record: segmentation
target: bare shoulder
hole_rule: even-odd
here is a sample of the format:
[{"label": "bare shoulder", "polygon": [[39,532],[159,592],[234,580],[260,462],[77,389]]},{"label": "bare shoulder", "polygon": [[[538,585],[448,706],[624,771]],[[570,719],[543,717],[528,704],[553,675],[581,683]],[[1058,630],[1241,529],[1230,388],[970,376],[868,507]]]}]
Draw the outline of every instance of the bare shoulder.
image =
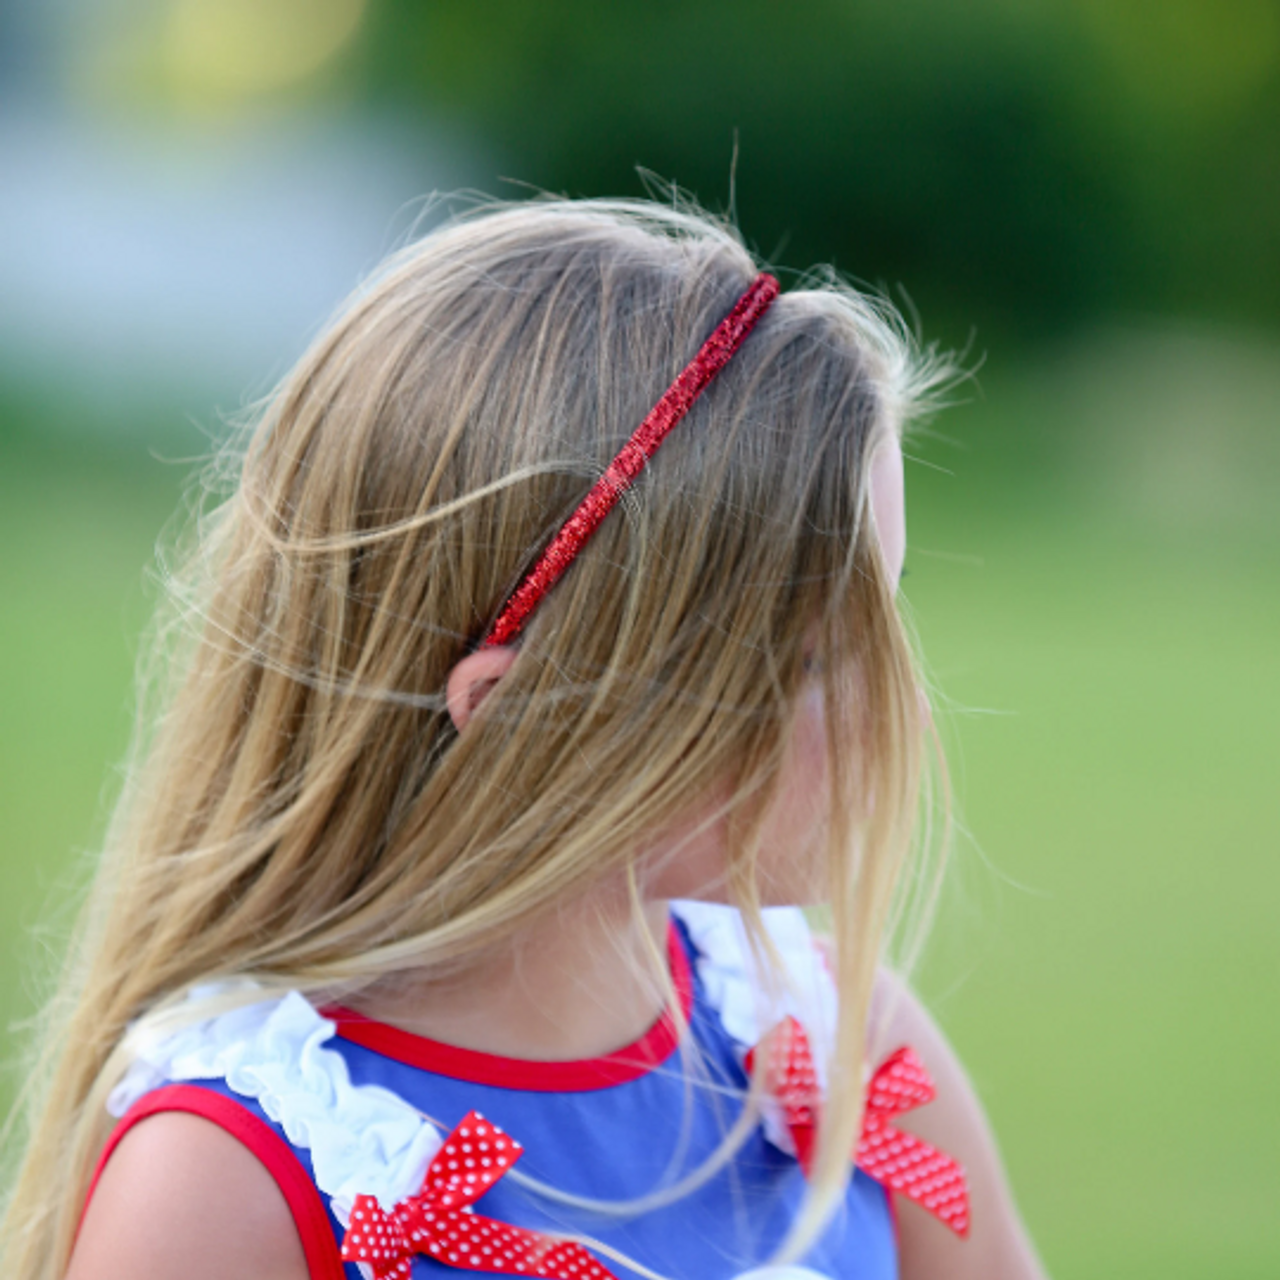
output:
[{"label": "bare shoulder", "polygon": [[212,1122],[190,1113],[165,1112],[143,1119],[123,1137],[104,1170],[84,1217],[66,1280],[116,1280],[123,1276],[144,1276],[158,1280],[223,1280],[230,1275],[252,1275],[258,1280],[307,1280],[307,1264],[287,1202],[269,1172],[247,1148]]},{"label": "bare shoulder", "polygon": [[966,1170],[971,1194],[971,1227],[968,1239],[961,1240],[928,1213],[898,1197],[902,1280],[1043,1280],[1045,1274],[1018,1215],[992,1130],[976,1093],[951,1044],[910,987],[898,976],[884,969],[879,976],[873,998],[870,1053],[873,1064],[903,1044],[911,1044],[925,1064],[937,1088],[936,1100],[902,1118],[898,1124],[961,1161]]}]

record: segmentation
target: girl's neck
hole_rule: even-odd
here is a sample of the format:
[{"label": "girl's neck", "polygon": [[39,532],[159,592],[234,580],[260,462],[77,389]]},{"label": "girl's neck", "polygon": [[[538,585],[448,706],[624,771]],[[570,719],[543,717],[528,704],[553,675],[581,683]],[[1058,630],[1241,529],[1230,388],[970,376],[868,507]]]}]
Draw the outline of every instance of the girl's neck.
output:
[{"label": "girl's neck", "polygon": [[646,903],[643,919],[636,920],[628,904],[607,904],[595,897],[560,909],[502,949],[448,979],[372,989],[349,1003],[361,1014],[439,1042],[499,1056],[537,1061],[568,1061],[603,1056],[635,1042],[655,1023],[663,1011],[662,994],[653,980],[653,952],[666,958],[668,919],[666,902]]}]

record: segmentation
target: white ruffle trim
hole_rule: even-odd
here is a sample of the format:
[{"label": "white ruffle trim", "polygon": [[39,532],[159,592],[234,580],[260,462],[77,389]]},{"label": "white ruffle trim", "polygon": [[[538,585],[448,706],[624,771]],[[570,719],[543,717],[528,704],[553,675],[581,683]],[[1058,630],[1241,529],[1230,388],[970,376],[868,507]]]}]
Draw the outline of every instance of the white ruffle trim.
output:
[{"label": "white ruffle trim", "polygon": [[[223,1079],[236,1094],[255,1100],[269,1118],[281,1125],[292,1144],[310,1151],[315,1181],[345,1225],[356,1194],[373,1195],[388,1212],[397,1201],[417,1191],[442,1139],[433,1126],[395,1093],[377,1086],[352,1084],[342,1055],[324,1045],[335,1033],[335,1023],[321,1017],[304,997],[295,992],[193,1023],[174,1034],[140,1047],[137,1059],[108,1099],[108,1109],[118,1117],[149,1091],[167,1082]],[[191,992],[194,999],[210,996],[209,987]]]},{"label": "white ruffle trim", "polygon": [[[756,962],[738,909],[725,905],[691,901],[673,902],[672,909],[688,930],[697,955],[695,962],[708,1002],[744,1058],[764,1034],[787,1016],[795,1017],[809,1037],[820,1086],[825,1087],[837,1015],[837,992],[801,908],[777,907],[762,909],[763,924],[783,963],[783,986],[772,990]],[[794,1156],[795,1148],[780,1107],[764,1101],[762,1121],[766,1137],[778,1148]]]},{"label": "white ruffle trim", "polygon": [[[192,1022],[171,1035],[135,1036],[136,1060],[108,1098],[108,1111],[120,1117],[139,1099],[164,1083],[222,1079],[235,1094],[255,1100],[294,1145],[310,1151],[315,1181],[344,1225],[356,1194],[373,1195],[388,1212],[401,1199],[416,1192],[442,1140],[436,1129],[395,1093],[377,1086],[352,1084],[342,1055],[325,1046],[336,1028],[296,992]],[[762,914],[767,931],[784,964],[785,984],[772,992],[757,969],[738,910],[728,906],[690,901],[671,905],[687,929],[697,954],[694,961],[709,1003],[743,1056],[784,1016],[795,1016],[810,1036],[820,1083],[825,1083],[825,1067],[836,1017],[836,991],[799,908],[766,908]],[[794,1155],[794,1148],[780,1108],[766,1104],[762,1118],[766,1136],[775,1146]],[[199,1001],[229,994],[225,987],[194,988],[189,999]]]}]

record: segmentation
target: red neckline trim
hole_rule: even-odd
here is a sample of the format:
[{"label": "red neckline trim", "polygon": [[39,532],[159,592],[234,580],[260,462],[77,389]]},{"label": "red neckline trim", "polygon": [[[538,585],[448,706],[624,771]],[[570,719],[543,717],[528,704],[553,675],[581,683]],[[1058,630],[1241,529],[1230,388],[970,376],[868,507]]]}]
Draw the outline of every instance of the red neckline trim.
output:
[{"label": "red neckline trim", "polygon": [[[568,1061],[539,1061],[511,1058],[445,1044],[378,1021],[341,1006],[329,1006],[320,1012],[335,1023],[338,1037],[397,1061],[454,1079],[510,1089],[539,1092],[570,1092],[603,1089],[639,1078],[668,1059],[677,1047],[679,1028],[670,1010],[665,1011],[646,1033],[630,1045],[602,1057]],[[674,923],[668,932],[668,951],[672,979],[680,1004],[685,1025],[691,1016],[693,993],[689,961]]]}]

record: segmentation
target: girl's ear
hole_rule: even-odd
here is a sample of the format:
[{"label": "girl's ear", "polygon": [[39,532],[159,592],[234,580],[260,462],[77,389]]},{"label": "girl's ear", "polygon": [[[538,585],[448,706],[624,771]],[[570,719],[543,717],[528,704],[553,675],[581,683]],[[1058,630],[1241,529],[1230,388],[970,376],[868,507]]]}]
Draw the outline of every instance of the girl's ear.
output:
[{"label": "girl's ear", "polygon": [[479,649],[463,658],[450,672],[446,686],[446,701],[448,711],[457,731],[462,732],[488,694],[513,665],[519,649],[509,646],[493,646]]}]

